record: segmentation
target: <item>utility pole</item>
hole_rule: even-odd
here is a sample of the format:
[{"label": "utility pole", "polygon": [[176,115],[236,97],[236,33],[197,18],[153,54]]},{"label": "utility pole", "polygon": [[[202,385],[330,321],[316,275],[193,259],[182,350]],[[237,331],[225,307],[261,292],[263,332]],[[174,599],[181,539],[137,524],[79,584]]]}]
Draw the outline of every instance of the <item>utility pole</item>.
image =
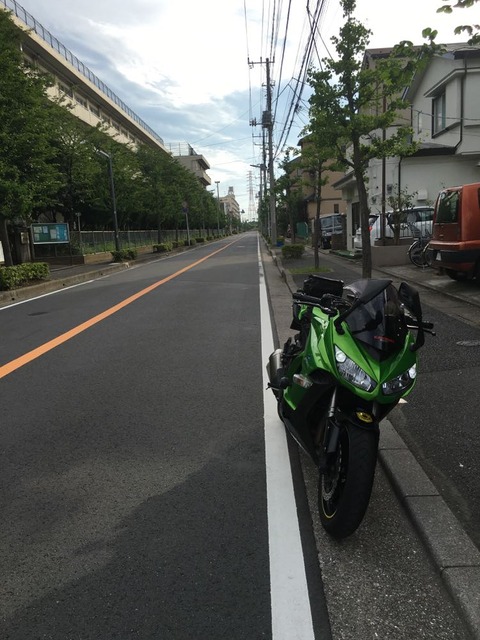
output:
[{"label": "utility pole", "polygon": [[[273,128],[272,103],[272,92],[270,66],[271,62],[268,58],[265,60],[266,68],[267,109],[262,113],[263,145],[263,165],[267,170],[265,135],[265,131],[267,131],[268,137],[268,167],[269,199],[268,230],[270,236],[270,240],[273,245],[276,245],[277,239],[276,216],[275,184],[274,169],[273,144]],[[254,63],[249,60],[249,65],[251,68],[255,64],[263,64],[262,60],[258,63]],[[257,125],[256,119],[249,122],[253,126]],[[265,177],[264,182],[266,195],[266,188],[267,180],[265,171]]]},{"label": "utility pole", "polygon": [[100,149],[96,148],[95,151],[97,154],[102,156],[107,159],[110,185],[112,208],[114,228],[114,234],[115,248],[117,252],[120,251],[119,231],[117,214],[115,189],[113,169],[112,158],[111,154],[104,151]]},{"label": "utility pole", "polygon": [[262,120],[262,126],[267,129],[268,135],[268,145],[269,157],[268,162],[269,184],[269,200],[270,222],[270,237],[272,245],[276,246],[277,238],[276,220],[275,199],[275,186],[274,169],[273,146],[273,129],[272,106],[272,96],[270,74],[270,61],[267,57],[266,62],[267,96],[267,110],[263,113]]}]

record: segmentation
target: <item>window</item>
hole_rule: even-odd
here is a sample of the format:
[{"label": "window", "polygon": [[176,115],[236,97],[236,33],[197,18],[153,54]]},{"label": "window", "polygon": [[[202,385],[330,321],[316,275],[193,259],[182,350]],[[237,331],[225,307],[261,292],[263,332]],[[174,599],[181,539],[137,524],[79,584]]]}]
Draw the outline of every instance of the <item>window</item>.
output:
[{"label": "window", "polygon": [[77,93],[75,93],[75,98],[76,102],[82,106],[86,109],[88,105],[87,106],[87,101],[84,97]]},{"label": "window", "polygon": [[338,215],[339,211],[339,204],[335,204],[333,205],[334,207],[334,213],[337,213]]},{"label": "window", "polygon": [[442,94],[433,99],[433,135],[441,131],[446,128],[446,104],[445,93]]},{"label": "window", "polygon": [[437,223],[453,223],[458,221],[458,216],[460,192],[458,191],[442,191],[439,196],[439,200],[437,209],[436,220]]},{"label": "window", "polygon": [[423,114],[420,110],[417,114],[417,134],[418,134],[422,133],[423,129],[423,117],[422,119]]},{"label": "window", "polygon": [[73,92],[72,88],[62,83],[59,83],[58,86],[60,90],[61,91],[68,96],[73,98]]}]

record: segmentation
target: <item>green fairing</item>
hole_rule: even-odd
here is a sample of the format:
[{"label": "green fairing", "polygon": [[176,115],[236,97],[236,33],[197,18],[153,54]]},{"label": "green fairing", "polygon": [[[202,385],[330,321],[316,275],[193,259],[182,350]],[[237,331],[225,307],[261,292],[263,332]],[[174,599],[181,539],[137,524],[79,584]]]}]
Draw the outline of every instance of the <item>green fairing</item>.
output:
[{"label": "green fairing", "polygon": [[[385,396],[382,392],[382,383],[398,376],[417,363],[416,353],[411,351],[411,347],[414,343],[414,338],[410,333],[404,344],[401,354],[396,353],[386,360],[382,361],[374,360],[362,346],[351,336],[345,323],[342,324],[346,330],[343,336],[337,332],[331,319],[317,307],[311,310],[312,316],[310,333],[304,352],[295,358],[288,370],[287,375],[290,380],[295,372],[308,376],[316,370],[321,369],[329,373],[342,385],[366,401],[375,401],[381,404],[398,404],[399,395]],[[334,356],[334,348],[335,344],[345,353],[376,382],[376,388],[372,392],[365,391],[353,385],[344,379],[338,372]],[[285,390],[284,399],[292,409],[297,408],[308,390],[297,384],[293,384]],[[410,387],[402,393],[401,397],[407,396],[414,388],[416,380],[414,380]],[[302,306],[299,317],[302,318],[308,310],[308,306]]]}]

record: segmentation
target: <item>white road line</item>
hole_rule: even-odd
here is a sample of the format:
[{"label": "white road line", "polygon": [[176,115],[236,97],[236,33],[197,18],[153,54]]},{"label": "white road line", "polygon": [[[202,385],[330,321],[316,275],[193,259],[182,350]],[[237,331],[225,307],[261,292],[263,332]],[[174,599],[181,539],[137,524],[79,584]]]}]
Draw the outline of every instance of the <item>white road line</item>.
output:
[{"label": "white road line", "polygon": [[80,287],[95,281],[96,280],[88,280],[65,287],[30,298],[28,298],[12,303],[0,308],[0,311],[4,310],[30,302],[46,297],[54,295],[73,288]]},{"label": "white road line", "polygon": [[295,499],[285,430],[277,414],[276,401],[272,392],[266,389],[268,381],[266,366],[269,355],[274,351],[270,314],[263,268],[259,250],[260,290],[261,329],[264,393],[264,411],[266,462],[268,530],[269,542],[272,625],[272,640],[314,640],[314,633]]}]

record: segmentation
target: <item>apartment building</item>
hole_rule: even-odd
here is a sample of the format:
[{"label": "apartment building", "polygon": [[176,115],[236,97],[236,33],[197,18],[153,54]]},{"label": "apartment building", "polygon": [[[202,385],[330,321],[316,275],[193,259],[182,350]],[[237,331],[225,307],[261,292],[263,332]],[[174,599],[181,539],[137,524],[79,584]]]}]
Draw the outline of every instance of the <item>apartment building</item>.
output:
[{"label": "apartment building", "polygon": [[206,188],[211,185],[211,179],[206,172],[211,167],[203,155],[199,154],[188,144],[183,144],[173,145],[173,144],[169,146],[170,152],[176,160],[195,175],[204,188]]},{"label": "apartment building", "polygon": [[40,70],[49,74],[54,78],[54,85],[48,90],[52,99],[61,98],[69,105],[72,114],[92,127],[102,125],[104,131],[121,143],[130,145],[133,149],[139,144],[145,144],[174,156],[176,160],[195,175],[204,187],[211,185],[211,179],[206,173],[210,166],[204,157],[196,153],[190,145],[181,144],[177,153],[176,148],[168,148],[161,137],[82,62],[46,29],[15,0],[0,0],[0,8],[9,12],[16,25],[24,31],[23,54],[28,62]]}]

